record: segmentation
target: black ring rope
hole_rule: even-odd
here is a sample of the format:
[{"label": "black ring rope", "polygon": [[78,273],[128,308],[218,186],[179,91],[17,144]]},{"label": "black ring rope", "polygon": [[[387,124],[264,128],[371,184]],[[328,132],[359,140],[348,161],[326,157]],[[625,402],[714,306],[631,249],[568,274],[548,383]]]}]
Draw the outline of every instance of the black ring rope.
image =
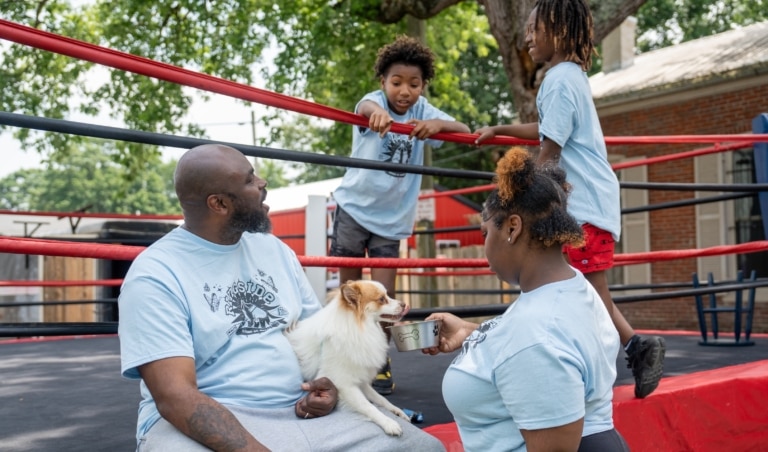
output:
[{"label": "black ring rope", "polygon": [[[77,323],[0,323],[0,337],[23,337],[38,336],[116,334],[118,322],[103,322]],[[658,292],[649,294],[618,296],[614,298],[614,303],[625,303],[691,296],[723,292],[728,292],[768,286],[768,279],[759,281],[736,284],[725,284],[678,291]],[[444,307],[438,308],[421,308],[413,309],[405,316],[403,320],[420,320],[435,312],[446,312],[454,314],[460,317],[474,317],[495,316],[504,312],[511,305],[499,303],[500,304]]]},{"label": "black ring rope", "polygon": [[[520,289],[479,289],[441,290],[397,290],[396,293],[401,294],[431,294],[454,295],[516,295],[520,293]],[[694,291],[691,283],[670,282],[672,283],[648,284],[620,285],[609,285],[609,290],[614,291],[657,290],[659,289],[682,288],[688,288]],[[721,282],[711,286],[701,287],[694,290],[704,289],[718,289],[704,293],[711,293],[723,291],[722,287],[726,285],[729,287],[741,287],[738,283],[734,286],[729,283]],[[613,299],[625,300],[629,297],[635,297],[627,295],[625,296],[614,296]],[[760,279],[755,282],[768,282],[768,279]],[[671,292],[654,292],[654,294],[666,294]],[[684,291],[680,291],[682,297],[688,294]],[[746,286],[741,289],[748,289],[752,286]],[[693,296],[699,292],[692,292]],[[445,275],[450,277],[450,272]],[[642,294],[643,297],[648,294]]]},{"label": "black ring rope", "polygon": [[[399,164],[273,148],[148,132],[48,118],[43,118],[0,111],[0,124],[10,126],[98,138],[185,149],[204,144],[224,144],[240,150],[243,154],[254,157],[335,166],[397,171],[407,173],[486,180],[491,180],[495,174],[488,172],[463,170]],[[630,213],[739,198],[757,192],[768,191],[768,184],[734,184],[730,185],[673,183],[621,182],[621,188],[657,190],[742,192],[724,196],[677,201],[638,208],[622,209],[622,213]],[[117,333],[117,322],[92,322],[88,323],[28,323],[0,324],[0,337],[13,337],[47,335],[111,334]],[[626,303],[747,289],[753,287],[765,287],[768,283],[761,281],[738,285],[730,284],[679,291],[661,292],[647,294],[620,296],[614,298],[614,303]],[[503,312],[510,305],[504,304],[444,307],[438,310],[466,317],[497,315]],[[477,224],[462,227],[415,231],[416,234],[443,232],[456,232],[477,229]],[[413,309],[405,318],[410,319],[422,318],[436,310],[432,308]],[[45,302],[48,305],[67,304],[85,304],[81,301]],[[88,303],[113,302],[102,300],[89,300]],[[18,303],[12,303],[15,308],[23,305]],[[42,303],[33,302],[26,305],[37,305]],[[487,291],[474,291],[480,295]]]},{"label": "black ring rope", "polygon": [[44,323],[34,322],[29,323],[20,323],[6,324],[0,323],[0,337],[23,337],[46,336],[67,336],[92,335],[117,334],[118,326],[118,322],[48,322]]},{"label": "black ring rope", "polygon": [[622,208],[621,211],[622,215],[650,211],[660,210],[670,208],[681,207],[716,202],[731,200],[756,195],[753,193],[736,193],[734,194],[722,195],[707,197],[696,198],[653,204],[630,208]]},{"label": "black ring rope", "polygon": [[365,168],[418,174],[488,180],[493,178],[494,174],[490,172],[430,167],[425,166],[383,162],[340,156],[336,156],[226,142],[215,140],[185,137],[174,135],[140,131],[78,122],[66,120],[38,117],[0,111],[0,124],[10,126],[98,138],[169,147],[187,149],[204,144],[223,144],[237,149],[248,156],[331,166]]},{"label": "black ring rope", "polygon": [[117,299],[95,299],[93,300],[70,300],[48,301],[21,302],[15,303],[14,302],[8,303],[0,303],[0,308],[9,308],[33,306],[47,306],[70,305],[102,304],[117,304]]},{"label": "black ring rope", "polygon": [[[614,303],[625,303],[649,301],[671,298],[680,298],[682,297],[734,291],[768,286],[768,280],[739,284],[724,284],[719,286],[707,287],[703,287],[687,290],[663,292],[658,292],[646,294],[619,296],[613,298]],[[434,308],[418,308],[410,310],[403,319],[408,320],[421,320],[435,312],[444,312],[451,313],[460,317],[473,317],[496,316],[502,314],[511,304],[500,303],[498,304],[461,306],[457,306]]]},{"label": "black ring rope", "polygon": [[666,190],[677,191],[712,191],[735,192],[761,192],[768,191],[768,184],[765,183],[761,184],[756,183],[744,184],[731,184],[727,185],[719,184],[676,183],[633,182],[622,182],[620,187],[628,189]]},{"label": "black ring rope", "polygon": [[[481,171],[463,170],[381,162],[341,156],[335,156],[227,142],[142,131],[49,118],[45,118],[0,111],[0,125],[9,126],[129,142],[187,149],[203,144],[223,144],[233,147],[250,156],[288,161],[346,167],[386,170],[425,175],[457,177],[471,179],[492,180],[494,173]],[[634,189],[692,191],[726,191],[757,192],[768,191],[768,184],[732,184],[728,185],[712,184],[629,182],[620,182],[621,188]]]}]

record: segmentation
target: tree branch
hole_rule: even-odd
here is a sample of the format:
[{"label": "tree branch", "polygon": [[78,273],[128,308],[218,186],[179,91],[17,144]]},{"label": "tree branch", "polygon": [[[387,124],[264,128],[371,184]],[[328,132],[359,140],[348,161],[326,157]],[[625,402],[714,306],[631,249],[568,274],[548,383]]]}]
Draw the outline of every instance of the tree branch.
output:
[{"label": "tree branch", "polygon": [[408,14],[418,19],[428,19],[435,16],[447,8],[467,0],[382,0],[378,2],[372,2],[365,15],[374,20],[386,24],[390,24],[398,22]]},{"label": "tree branch", "polygon": [[594,39],[596,44],[600,42],[613,30],[617,27],[629,16],[633,15],[648,0],[591,0],[590,5],[594,21]]}]

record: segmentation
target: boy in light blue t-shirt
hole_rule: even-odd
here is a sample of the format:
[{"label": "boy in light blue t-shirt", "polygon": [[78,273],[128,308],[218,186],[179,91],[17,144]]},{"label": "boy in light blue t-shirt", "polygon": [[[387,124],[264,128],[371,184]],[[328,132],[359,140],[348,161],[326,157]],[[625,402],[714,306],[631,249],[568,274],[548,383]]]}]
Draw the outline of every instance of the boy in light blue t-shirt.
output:
[{"label": "boy in light blue t-shirt", "polygon": [[[367,94],[357,105],[355,111],[369,118],[369,127],[354,126],[352,157],[387,162],[419,165],[423,163],[425,142],[438,147],[443,142],[427,138],[438,132],[470,132],[469,128],[433,106],[422,95],[428,83],[434,76],[434,53],[415,38],[400,36],[392,43],[380,48],[374,68],[375,75],[380,79],[381,89]],[[337,207],[331,239],[330,256],[391,258],[399,256],[399,242],[412,234],[422,175],[389,171],[348,168],[339,187],[333,194]],[[396,268],[371,268],[371,278],[382,283],[390,296],[394,297]],[[390,394],[394,388],[388,361],[374,381],[374,387],[381,394]],[[341,268],[339,281],[362,279],[362,268]],[[413,131],[407,136],[390,132],[391,123],[396,122],[414,125]]]}]

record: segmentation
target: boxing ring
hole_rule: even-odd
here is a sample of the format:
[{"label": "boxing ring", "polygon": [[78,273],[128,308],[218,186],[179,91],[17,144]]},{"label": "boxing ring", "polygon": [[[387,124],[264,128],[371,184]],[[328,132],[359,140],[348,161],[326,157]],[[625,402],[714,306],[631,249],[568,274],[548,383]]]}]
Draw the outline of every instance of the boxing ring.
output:
[{"label": "boxing ring", "polygon": [[[21,450],[29,447],[66,449],[65,442],[77,451],[78,425],[94,423],[87,445],[101,444],[110,450],[125,448],[132,444],[138,393],[137,385],[118,378],[117,320],[94,322],[29,323],[0,323],[0,339],[0,352],[2,376],[2,421],[0,449]],[[658,331],[668,341],[666,375],[656,392],[644,400],[633,399],[630,372],[624,368],[623,357],[617,359],[618,376],[614,401],[616,425],[634,450],[757,450],[768,442],[768,360],[768,333],[752,333],[754,347],[702,348],[696,342],[698,332]],[[277,94],[0,20],[0,37],[24,45],[187,86],[316,117],[363,126],[368,122],[361,116],[295,98]],[[430,357],[392,352],[393,367],[397,369],[398,390],[391,398],[395,404],[425,412],[425,430],[439,437],[451,452],[463,450],[439,391],[441,376],[453,356]],[[491,276],[484,258],[353,259],[303,255],[298,258],[305,268],[358,267],[401,268],[402,277]],[[491,190],[492,173],[384,163],[217,141],[234,147],[249,156],[290,161],[465,178],[484,182],[476,187],[428,196],[451,196]],[[185,149],[213,141],[0,112],[1,125]],[[145,246],[88,243],[23,237],[0,237],[0,253],[78,258],[130,262]],[[713,146],[671,155],[614,164],[615,171],[747,148],[756,143],[768,143],[768,133],[745,135],[630,137],[605,137],[608,146],[657,143],[705,143]],[[622,214],[730,200],[768,191],[768,184],[678,184],[622,182],[622,189],[710,191],[728,194],[625,209]],[[628,294],[633,287],[617,287],[616,303],[631,303],[746,290],[768,286],[768,280],[758,280],[695,288],[692,283],[638,287],[642,294]],[[696,249],[619,253],[615,258],[617,267],[683,259],[762,252],[768,250],[768,241],[761,241]],[[465,317],[496,316],[508,307],[501,300],[513,298],[515,289],[504,287],[488,290],[499,297],[499,303],[465,306],[444,306],[439,309]],[[0,286],[119,286],[120,279],[94,281],[0,281]],[[473,134],[437,134],[433,138],[471,145]],[[530,145],[536,142],[498,137],[490,145]],[[102,431],[130,425],[130,436],[98,435]],[[435,308],[418,306],[409,313],[408,319],[421,319]],[[107,396],[103,402],[89,403],[89,391]],[[392,132],[409,133],[411,126],[395,123]],[[48,426],[64,420],[73,420],[51,430]],[[107,405],[121,408],[106,414]],[[107,305],[115,300],[96,300]],[[74,400],[61,397],[79,395]]]}]

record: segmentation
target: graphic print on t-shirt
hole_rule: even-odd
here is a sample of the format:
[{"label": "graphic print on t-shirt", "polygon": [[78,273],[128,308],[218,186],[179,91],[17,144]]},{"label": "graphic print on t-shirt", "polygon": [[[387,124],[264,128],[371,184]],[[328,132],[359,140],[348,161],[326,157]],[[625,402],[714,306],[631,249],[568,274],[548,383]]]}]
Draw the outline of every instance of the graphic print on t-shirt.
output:
[{"label": "graphic print on t-shirt", "polygon": [[285,318],[288,313],[279,303],[276,296],[277,291],[272,278],[259,271],[260,278],[255,278],[244,281],[238,280],[225,289],[217,284],[212,287],[205,283],[204,290],[204,296],[209,306],[214,313],[218,310],[223,301],[225,315],[234,317],[230,334],[247,335],[260,334],[274,328],[280,327],[287,324]]},{"label": "graphic print on t-shirt", "polygon": [[204,284],[204,296],[212,312],[216,312],[221,304],[222,290],[221,286],[215,286],[212,292],[208,284]]},{"label": "graphic print on t-shirt", "polygon": [[461,352],[454,358],[453,362],[454,364],[460,362],[465,355],[470,349],[475,347],[486,339],[486,333],[496,327],[498,323],[497,319],[495,318],[484,322],[463,341]]},{"label": "graphic print on t-shirt", "polygon": [[[408,163],[410,159],[413,144],[411,140],[399,134],[387,133],[382,141],[383,151],[382,156],[384,157],[383,161],[395,163]],[[405,176],[406,173],[390,171],[386,171],[386,174],[395,177],[401,178]]]}]

